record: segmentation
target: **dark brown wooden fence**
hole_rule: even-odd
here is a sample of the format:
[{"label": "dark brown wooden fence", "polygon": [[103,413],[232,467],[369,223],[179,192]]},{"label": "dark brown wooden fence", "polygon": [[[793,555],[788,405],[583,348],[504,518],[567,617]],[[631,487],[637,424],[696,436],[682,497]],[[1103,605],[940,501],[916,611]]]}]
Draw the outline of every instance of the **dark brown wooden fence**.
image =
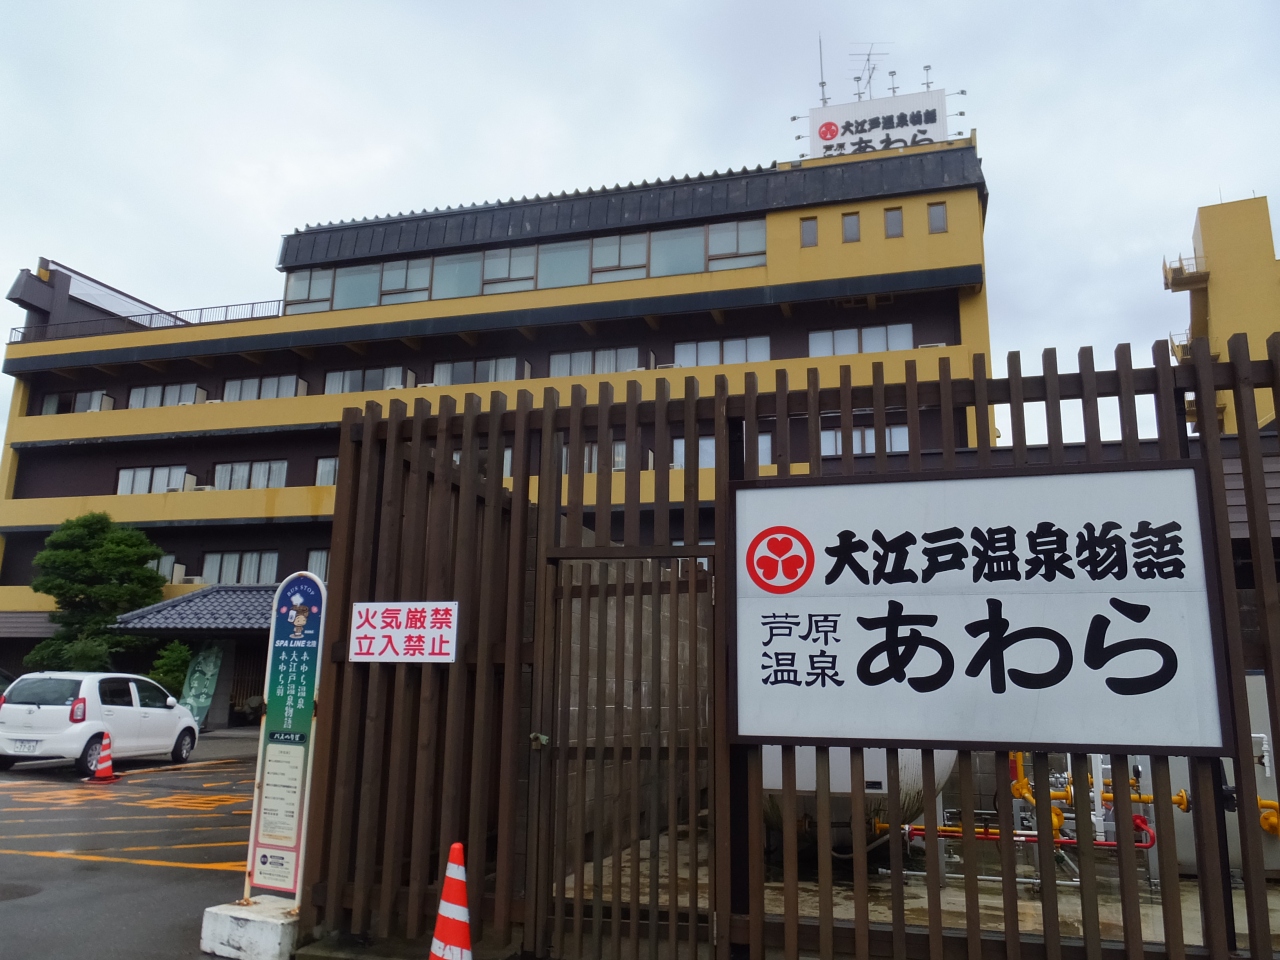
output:
[{"label": "dark brown wooden fence", "polygon": [[[466,841],[474,938],[541,957],[633,957],[815,955],[974,957],[1226,956],[1232,948],[1270,957],[1272,942],[1265,858],[1277,840],[1263,829],[1245,671],[1262,671],[1270,730],[1280,730],[1280,607],[1274,551],[1277,446],[1274,423],[1258,430],[1255,391],[1268,391],[1280,409],[1280,334],[1263,360],[1251,360],[1243,336],[1231,339],[1229,358],[1211,357],[1207,341],[1192,344],[1193,363],[1172,365],[1166,343],[1156,343],[1151,366],[1134,369],[1127,344],[1116,349],[1113,370],[1096,370],[1091,350],[1080,350],[1077,373],[1058,373],[1055,352],[1045,351],[1041,375],[1023,377],[1018,354],[1010,354],[1007,378],[988,378],[983,356],[954,378],[945,358],[926,380],[909,361],[904,382],[852,383],[846,366],[838,384],[755,380],[731,396],[725,377],[703,398],[692,376],[674,398],[667,380],[628,384],[620,398],[609,384],[559,394],[467,397],[460,413],[451,399],[347,412],[343,421],[312,811],[302,929],[414,938],[429,935],[449,843]],[[1146,810],[1158,841],[1144,850],[1129,829],[1116,830],[1113,846],[1094,845],[1088,790],[1074,790],[1076,852],[1061,857],[1047,816],[1017,842],[987,842],[1018,835],[1015,762],[1023,758],[1039,809],[1049,808],[1051,780],[1089,783],[1090,756],[967,752],[949,752],[848,750],[849,793],[832,789],[832,749],[813,751],[813,791],[798,785],[797,748],[730,747],[726,716],[726,600],[714,587],[726,565],[728,481],[770,470],[781,476],[941,471],[1076,462],[1172,460],[1199,457],[1209,466],[1232,716],[1231,759],[1149,757],[1130,791],[1122,788],[1137,757],[1110,756],[1116,824]],[[461,601],[458,664],[390,667],[345,662],[351,602],[431,598]],[[1226,438],[1212,416],[1187,431],[1187,400],[1200,411],[1234,408],[1240,433]],[[1116,405],[1119,439],[1104,441],[1102,407]],[[1043,409],[1045,443],[1028,442],[1027,420]],[[865,791],[870,763],[885,763],[883,790]],[[1009,435],[997,446],[992,433],[995,410],[1007,411]],[[918,796],[905,797],[901,776],[919,766]],[[1178,849],[1179,817],[1192,822],[1190,849]],[[771,435],[772,465],[760,468],[761,432]],[[925,842],[908,845],[901,824],[916,822]],[[1189,813],[1172,803],[1176,782],[1187,786]],[[890,450],[895,426],[906,428],[906,449]]]}]

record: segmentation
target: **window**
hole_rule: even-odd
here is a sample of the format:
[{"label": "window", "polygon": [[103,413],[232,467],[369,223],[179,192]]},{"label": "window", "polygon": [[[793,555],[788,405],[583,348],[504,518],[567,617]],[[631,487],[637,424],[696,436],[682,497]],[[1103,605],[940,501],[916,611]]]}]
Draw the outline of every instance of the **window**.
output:
[{"label": "window", "polygon": [[432,264],[431,257],[418,259],[394,261],[383,264],[380,303],[386,304],[416,302],[429,299],[430,295]]},{"label": "window", "polygon": [[99,681],[99,696],[102,706],[132,707],[134,703],[128,679],[122,678],[108,678]]},{"label": "window", "polygon": [[195,477],[187,474],[185,465],[173,466],[123,468],[118,471],[117,495],[157,493],[187,490],[194,486]]},{"label": "window", "polygon": [[445,299],[480,295],[482,286],[483,254],[478,252],[443,256],[435,258],[432,299]]},{"label": "window", "polygon": [[650,234],[650,277],[657,277],[702,272],[706,269],[706,227],[692,227],[661,231],[655,231]]},{"label": "window", "polygon": [[216,464],[214,470],[214,487],[218,490],[232,490],[278,488],[286,487],[287,460],[274,460],[270,461],[239,462]]},{"label": "window", "polygon": [[914,335],[912,325],[908,323],[845,329],[811,331],[809,335],[809,357],[815,357],[880,352],[888,350],[908,350],[914,348]]},{"label": "window", "polygon": [[338,268],[335,273],[332,300],[332,309],[337,310],[378,305],[379,299],[382,264],[366,264]]},{"label": "window", "polygon": [[148,680],[136,679],[132,681],[136,689],[139,705],[143,708],[159,709],[168,707],[169,693],[156,684]]},{"label": "window", "polygon": [[[698,440],[698,463],[699,469],[715,467],[715,436],[700,436]],[[671,469],[684,469],[686,465],[686,446],[684,438],[672,438]]]},{"label": "window", "polygon": [[708,227],[708,269],[714,272],[723,270],[765,265],[765,220],[713,224]]},{"label": "window", "polygon": [[[585,441],[583,445],[583,473],[591,474],[597,472],[598,454],[598,444],[593,441]],[[561,468],[562,474],[567,474],[569,467],[569,446],[566,444],[561,447]]]},{"label": "window", "polygon": [[647,234],[641,234],[598,238],[592,239],[592,283],[600,283],[643,278],[647,276],[648,252],[649,239]]},{"label": "window", "polygon": [[114,398],[102,390],[72,392],[44,395],[41,408],[41,415],[50,415],[68,413],[95,412],[114,409]]},{"label": "window", "polygon": [[[433,385],[444,386],[507,381],[518,379],[519,366],[516,357],[503,357],[474,360],[437,362],[434,366]],[[529,375],[527,361],[523,372],[526,379]]]},{"label": "window", "polygon": [[818,227],[816,218],[802,218],[800,222],[801,230],[801,247],[815,247],[818,243]]},{"label": "window", "polygon": [[274,551],[246,551],[237,552],[205,553],[204,558],[202,581],[209,584],[269,584],[277,582],[278,553]]},{"label": "window", "polygon": [[847,213],[842,216],[842,241],[846,243],[856,242],[860,242],[860,214],[856,212],[851,213]]},{"label": "window", "polygon": [[225,382],[222,400],[226,402],[299,396],[306,394],[306,382],[301,380],[295,375],[281,375],[258,378],[230,379]]},{"label": "window", "polygon": [[136,387],[130,390],[128,408],[133,409],[182,405],[205,402],[207,392],[192,382],[182,384],[153,385],[142,387]]},{"label": "window", "polygon": [[625,347],[588,351],[582,351],[550,354],[549,376],[556,377],[614,373],[641,369],[639,347]]},{"label": "window", "polygon": [[928,216],[928,228],[930,234],[943,233],[948,231],[947,214],[947,206],[945,202],[927,204]]},{"label": "window", "polygon": [[327,581],[329,561],[329,549],[315,549],[308,551],[306,569],[309,573],[313,573],[323,581]]},{"label": "window", "polygon": [[317,459],[316,464],[315,486],[322,486],[335,485],[336,481],[338,462],[338,457],[322,457]]},{"label": "window", "polygon": [[773,450],[772,433],[761,431],[757,436],[757,463],[762,466],[773,462]]},{"label": "window", "polygon": [[413,371],[404,367],[396,366],[349,370],[331,371],[326,373],[324,393],[331,394],[353,392],[374,391],[386,389],[399,389],[416,386],[416,376]]},{"label": "window", "polygon": [[591,242],[586,240],[561,243],[543,244],[538,247],[537,268],[537,286],[541,289],[587,284],[590,279]]},{"label": "window", "polygon": [[770,360],[770,343],[768,337],[753,337],[751,338],[680,343],[675,344],[674,355],[674,367],[687,367],[765,361]]},{"label": "window", "polygon": [[[869,454],[875,453],[875,427],[854,427],[852,431],[852,445],[854,455]],[[905,424],[885,426],[888,452],[906,452],[909,448],[909,437],[908,428]],[[843,452],[843,439],[840,429],[825,429],[820,432],[822,457],[840,456]]]},{"label": "window", "polygon": [[147,562],[146,567],[156,571],[168,582],[172,582],[176,557],[174,554],[165,554],[161,558]]},{"label": "window", "polygon": [[537,263],[537,246],[485,251],[484,255],[483,274],[483,293],[490,294],[524,291],[534,289]]},{"label": "window", "polygon": [[889,208],[884,211],[885,233],[885,238],[899,238],[903,237],[903,212],[901,207],[896,208]]},{"label": "window", "polygon": [[626,467],[626,442],[623,440],[615,440],[612,444],[612,469],[615,471],[625,471]]}]

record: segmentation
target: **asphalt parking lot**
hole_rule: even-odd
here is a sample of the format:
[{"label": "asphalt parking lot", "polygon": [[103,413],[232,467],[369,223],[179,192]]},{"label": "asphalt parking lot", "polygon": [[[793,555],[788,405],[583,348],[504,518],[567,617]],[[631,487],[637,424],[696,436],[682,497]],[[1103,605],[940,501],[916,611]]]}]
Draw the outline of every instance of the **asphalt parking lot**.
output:
[{"label": "asphalt parking lot", "polygon": [[160,760],[119,761],[115,767],[124,778],[110,785],[91,786],[81,782],[68,763],[21,764],[0,775],[0,956],[8,960],[174,960],[206,956],[198,950],[201,919],[205,907],[237,899],[241,892],[251,812],[256,737],[246,735],[214,735],[202,740],[188,765],[174,766]]}]

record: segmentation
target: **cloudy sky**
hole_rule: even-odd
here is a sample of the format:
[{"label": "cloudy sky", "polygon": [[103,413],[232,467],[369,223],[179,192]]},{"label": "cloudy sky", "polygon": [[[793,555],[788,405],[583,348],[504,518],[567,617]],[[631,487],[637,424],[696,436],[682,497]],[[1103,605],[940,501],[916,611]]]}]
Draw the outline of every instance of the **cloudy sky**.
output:
[{"label": "cloudy sky", "polygon": [[[1187,298],[1161,289],[1160,258],[1188,251],[1196,206],[1269,193],[1280,210],[1280,138],[1274,105],[1280,85],[1280,6],[1274,2],[1008,3],[847,2],[445,3],[220,3],[0,3],[0,28],[7,40],[0,81],[0,283],[49,256],[167,309],[277,298],[283,281],[274,268],[281,235],[304,224],[789,160],[807,148],[807,124],[788,121],[816,104],[818,34],[823,36],[828,89],[836,102],[853,98],[854,52],[877,40],[904,91],[920,89],[925,63],[951,96],[952,130],[976,129],[991,197],[986,230],[989,306],[997,370],[1008,350],[1024,351],[1024,369],[1037,371],[1042,348],[1058,346],[1066,370],[1086,342],[1108,357],[1116,341],[1132,341],[1143,363],[1154,340],[1187,327]],[[0,327],[21,324],[21,310],[0,304]]]}]

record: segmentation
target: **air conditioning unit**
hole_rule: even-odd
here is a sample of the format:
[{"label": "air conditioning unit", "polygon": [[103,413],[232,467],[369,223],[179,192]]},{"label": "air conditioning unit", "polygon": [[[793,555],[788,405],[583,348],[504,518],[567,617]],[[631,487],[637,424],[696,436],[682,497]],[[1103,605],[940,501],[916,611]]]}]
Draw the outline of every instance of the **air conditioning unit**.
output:
[{"label": "air conditioning unit", "polygon": [[192,488],[195,491],[211,491],[216,489],[216,487],[212,485],[197,485]]},{"label": "air conditioning unit", "polygon": [[179,582],[182,584],[203,584],[205,580],[200,576],[183,576]]},{"label": "air conditioning unit", "polygon": [[942,348],[948,346],[948,344],[941,342],[936,343],[932,343],[920,344],[918,348]]}]

